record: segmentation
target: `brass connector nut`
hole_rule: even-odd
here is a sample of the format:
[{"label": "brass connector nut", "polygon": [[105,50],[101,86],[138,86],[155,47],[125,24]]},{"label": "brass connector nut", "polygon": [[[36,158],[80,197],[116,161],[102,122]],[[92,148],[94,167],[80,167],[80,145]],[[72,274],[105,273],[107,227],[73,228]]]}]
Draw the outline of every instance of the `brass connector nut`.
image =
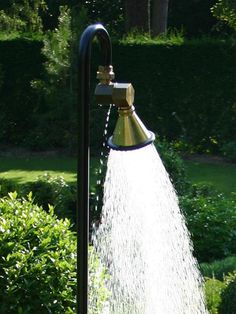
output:
[{"label": "brass connector nut", "polygon": [[104,84],[108,84],[108,86],[113,79],[114,81],[115,75],[113,71],[113,66],[109,65],[111,66],[99,66],[98,69],[97,74],[97,78],[100,82],[100,83]]}]

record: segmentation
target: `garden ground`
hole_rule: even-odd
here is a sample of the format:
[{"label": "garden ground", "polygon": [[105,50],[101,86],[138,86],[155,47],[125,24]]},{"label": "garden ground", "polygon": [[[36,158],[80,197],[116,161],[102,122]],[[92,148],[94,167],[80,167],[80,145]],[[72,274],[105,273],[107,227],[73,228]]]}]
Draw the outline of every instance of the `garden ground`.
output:
[{"label": "garden ground", "polygon": [[[38,176],[46,172],[56,176],[63,176],[67,182],[76,182],[76,159],[68,157],[58,157],[52,153],[50,154],[46,154],[29,155],[1,156],[0,159],[0,177],[11,179],[15,182],[21,184],[36,180]],[[236,164],[227,163],[220,159],[213,157],[205,157],[193,156],[195,157],[188,158],[184,161],[186,168],[188,180],[193,183],[207,183],[211,184],[220,192],[224,193],[229,197],[236,198]],[[96,181],[96,170],[99,166],[99,158],[91,157],[91,185],[94,186]]]}]

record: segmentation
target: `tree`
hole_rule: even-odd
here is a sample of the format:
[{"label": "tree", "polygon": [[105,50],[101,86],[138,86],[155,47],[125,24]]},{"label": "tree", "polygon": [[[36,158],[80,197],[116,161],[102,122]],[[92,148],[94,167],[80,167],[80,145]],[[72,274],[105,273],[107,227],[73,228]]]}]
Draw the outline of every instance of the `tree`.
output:
[{"label": "tree", "polygon": [[0,30],[8,31],[33,32],[41,32],[42,28],[42,21],[39,13],[47,9],[46,4],[44,0],[25,0],[15,1],[11,0],[6,3],[0,4]]},{"label": "tree", "polygon": [[125,24],[126,32],[128,32],[134,29],[139,31],[150,32],[150,0],[128,0],[126,1],[125,2]]},{"label": "tree", "polygon": [[151,27],[152,29],[152,34],[153,36],[157,36],[163,33],[166,33],[167,29],[168,12],[168,8],[169,0],[152,0],[152,15],[151,13],[152,19]]},{"label": "tree", "polygon": [[169,0],[126,0],[125,3],[125,13],[126,33],[133,29],[150,33],[154,36],[157,36],[167,31],[168,8]]}]

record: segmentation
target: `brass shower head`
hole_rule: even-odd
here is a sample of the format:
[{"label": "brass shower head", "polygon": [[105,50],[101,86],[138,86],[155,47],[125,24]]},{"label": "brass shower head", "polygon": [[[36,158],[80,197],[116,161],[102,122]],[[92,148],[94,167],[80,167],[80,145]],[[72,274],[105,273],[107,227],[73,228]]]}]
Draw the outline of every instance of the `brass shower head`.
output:
[{"label": "brass shower head", "polygon": [[108,67],[102,67],[100,66],[96,76],[100,79],[100,81],[95,90],[96,101],[100,104],[115,104],[118,108],[119,117],[118,118],[113,135],[109,138],[108,143],[109,147],[116,150],[132,150],[140,148],[145,146],[153,142],[155,138],[155,135],[147,129],[135,112],[135,109],[133,105],[134,99],[134,91],[133,87],[131,83],[114,83],[111,81],[114,77],[114,74],[112,66]]}]

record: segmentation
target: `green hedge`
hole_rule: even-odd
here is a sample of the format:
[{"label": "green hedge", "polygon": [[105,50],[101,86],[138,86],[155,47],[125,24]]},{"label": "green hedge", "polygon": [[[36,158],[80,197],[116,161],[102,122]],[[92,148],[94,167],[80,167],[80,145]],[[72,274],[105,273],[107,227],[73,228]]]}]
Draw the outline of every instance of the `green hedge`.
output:
[{"label": "green hedge", "polygon": [[235,118],[236,109],[235,105],[236,95],[236,87],[234,83],[236,79],[236,45],[231,43],[212,41],[192,42],[190,41],[178,46],[150,45],[114,46],[114,68],[118,80],[127,80],[133,83],[136,93],[136,107],[139,114],[151,130],[170,139],[182,139],[202,150],[208,149],[213,150],[223,143],[231,141],[235,136],[236,127]]},{"label": "green hedge", "polygon": [[[235,127],[235,113],[236,87],[234,83],[236,79],[236,45],[231,41],[202,40],[196,41],[187,41],[180,45],[162,44],[113,44],[113,56],[115,73],[118,81],[129,81],[133,83],[136,93],[135,101],[137,112],[148,127],[156,133],[169,139],[186,142],[197,151],[218,151],[223,144],[234,141]],[[43,59],[40,53],[42,43],[38,41],[19,40],[0,41],[0,64],[2,85],[0,90],[1,94],[0,143],[6,142],[14,144],[29,144],[37,149],[37,136],[32,137],[36,143],[32,143],[31,129],[34,133],[44,123],[38,123],[37,119],[43,119],[46,104],[40,100],[40,95],[36,96],[30,85],[31,80],[42,76],[42,65]],[[94,103],[91,112],[92,147],[97,148],[101,146],[101,140],[97,134],[102,132],[106,120],[101,122],[104,110],[100,110]],[[61,133],[60,137],[71,139],[76,136],[68,127],[67,123],[55,123],[53,129]],[[92,71],[93,77],[100,59],[95,45],[93,56],[93,64]],[[40,130],[40,136],[45,139],[49,137],[48,127]],[[116,113],[114,113],[111,122],[114,127]],[[95,85],[95,77],[91,85]],[[73,108],[75,116],[77,110]],[[41,148],[48,148],[48,142],[46,146]],[[57,98],[54,103],[59,103]]]},{"label": "green hedge", "polygon": [[0,86],[0,106],[1,110],[0,121],[0,143],[17,144],[23,144],[30,131],[34,126],[35,122],[33,119],[33,115],[36,109],[36,95],[31,87],[31,80],[40,77],[43,67],[42,68],[43,59],[41,53],[42,42],[38,40],[16,39],[11,40],[0,41],[0,75],[2,83]]}]

